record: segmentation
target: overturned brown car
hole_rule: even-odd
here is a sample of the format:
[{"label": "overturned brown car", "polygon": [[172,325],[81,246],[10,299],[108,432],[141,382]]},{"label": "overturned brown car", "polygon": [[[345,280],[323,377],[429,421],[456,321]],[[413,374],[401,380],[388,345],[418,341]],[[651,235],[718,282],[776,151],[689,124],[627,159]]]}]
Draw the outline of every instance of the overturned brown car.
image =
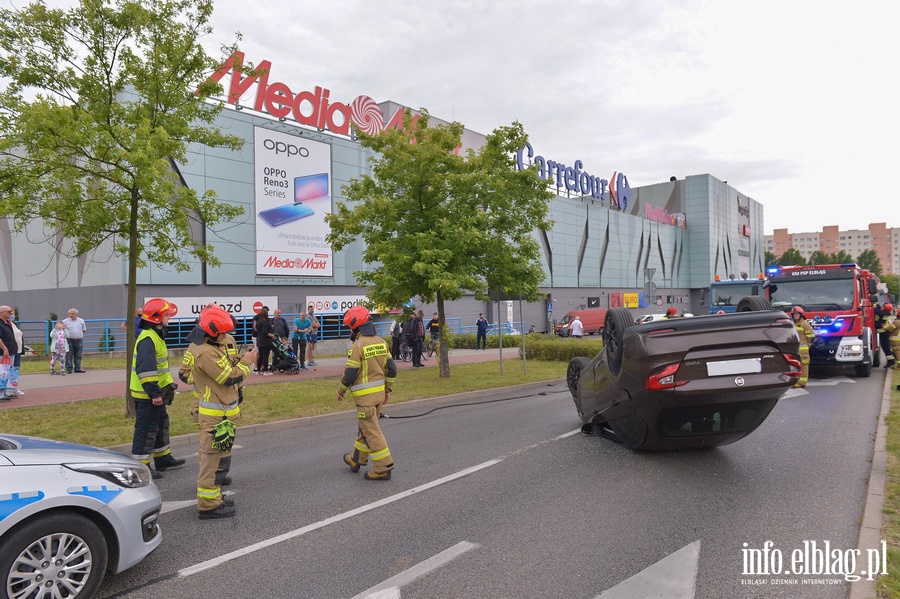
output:
[{"label": "overturned brown car", "polygon": [[606,436],[632,449],[649,450],[672,450],[720,446],[735,442],[755,430],[767,417],[785,391],[796,383],[800,376],[799,338],[789,317],[781,310],[772,310],[764,298],[755,296],[742,299],[737,313],[672,319],[636,325],[625,308],[610,309],[606,317],[603,350],[592,359],[578,357],[570,361],[567,372],[567,383],[586,433]]}]

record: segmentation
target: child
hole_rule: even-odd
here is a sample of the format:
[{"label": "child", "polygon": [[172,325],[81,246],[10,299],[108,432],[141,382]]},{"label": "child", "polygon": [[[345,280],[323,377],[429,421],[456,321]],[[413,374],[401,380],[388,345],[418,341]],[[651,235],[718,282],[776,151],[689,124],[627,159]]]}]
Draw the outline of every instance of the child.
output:
[{"label": "child", "polygon": [[[50,369],[51,375],[59,374],[65,377],[65,361],[68,350],[68,343],[67,341],[68,333],[64,324],[62,321],[58,321],[55,326],[55,330],[51,332],[50,345],[51,354]],[[61,370],[56,373],[55,368],[58,361]]]}]

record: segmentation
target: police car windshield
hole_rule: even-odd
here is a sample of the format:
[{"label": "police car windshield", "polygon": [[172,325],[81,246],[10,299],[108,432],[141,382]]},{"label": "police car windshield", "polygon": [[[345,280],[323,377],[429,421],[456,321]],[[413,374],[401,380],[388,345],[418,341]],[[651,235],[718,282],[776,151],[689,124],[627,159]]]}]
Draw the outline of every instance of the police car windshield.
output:
[{"label": "police car windshield", "polygon": [[855,310],[854,280],[850,279],[833,280],[778,281],[776,292],[771,293],[771,302],[773,307],[780,308],[799,305],[811,311],[822,310]]}]

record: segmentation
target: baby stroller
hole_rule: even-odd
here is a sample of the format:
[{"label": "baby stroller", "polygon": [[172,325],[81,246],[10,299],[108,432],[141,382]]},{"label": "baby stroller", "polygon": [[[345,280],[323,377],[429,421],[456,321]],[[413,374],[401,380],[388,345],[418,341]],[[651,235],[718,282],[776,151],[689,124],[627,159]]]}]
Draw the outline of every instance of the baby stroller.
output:
[{"label": "baby stroller", "polygon": [[276,341],[272,350],[273,356],[273,360],[272,369],[284,373],[293,375],[300,373],[300,367],[298,358],[291,348],[282,344],[280,339],[276,338]]}]

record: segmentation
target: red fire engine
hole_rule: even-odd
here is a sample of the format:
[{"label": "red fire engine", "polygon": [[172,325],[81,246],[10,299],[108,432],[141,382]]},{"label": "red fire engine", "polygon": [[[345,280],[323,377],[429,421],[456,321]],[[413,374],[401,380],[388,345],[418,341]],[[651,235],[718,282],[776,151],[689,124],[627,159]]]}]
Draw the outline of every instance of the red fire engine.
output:
[{"label": "red fire engine", "polygon": [[816,334],[816,339],[810,348],[811,366],[853,366],[858,377],[869,377],[873,366],[879,366],[878,337],[875,331],[874,304],[879,301],[879,281],[875,274],[854,264],[774,267],[767,268],[770,299],[773,307],[788,312],[795,306],[801,307]]}]

